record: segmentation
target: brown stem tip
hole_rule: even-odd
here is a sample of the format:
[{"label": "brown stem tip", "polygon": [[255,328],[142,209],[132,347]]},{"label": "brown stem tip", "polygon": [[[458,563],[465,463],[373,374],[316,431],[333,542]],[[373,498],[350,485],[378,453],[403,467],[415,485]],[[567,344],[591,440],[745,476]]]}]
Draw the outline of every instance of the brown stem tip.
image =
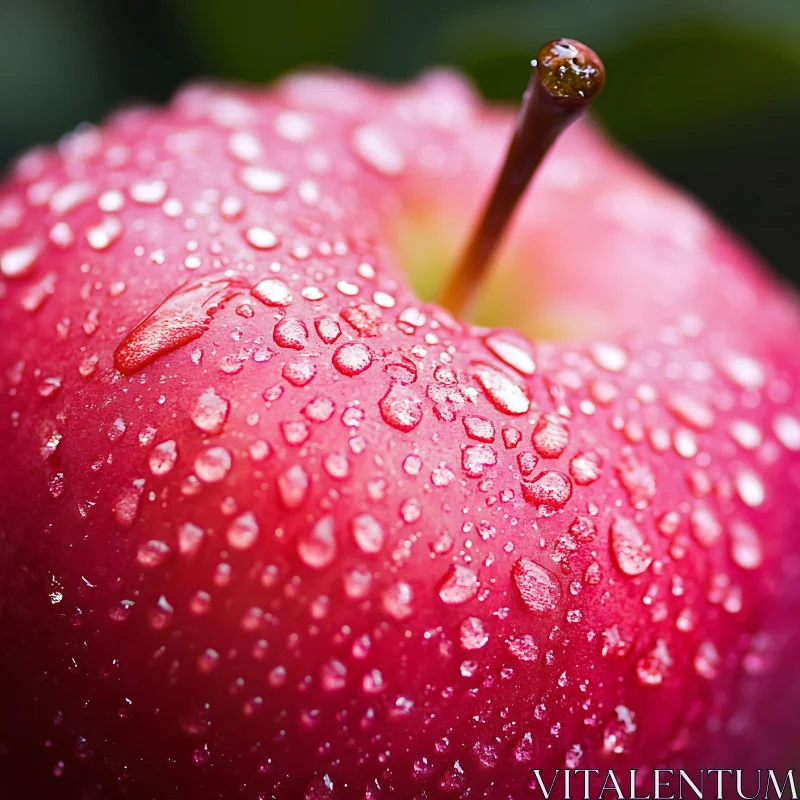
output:
[{"label": "brown stem tip", "polygon": [[527,90],[524,95],[513,137],[491,195],[460,259],[448,279],[439,303],[457,316],[468,314],[480,283],[516,207],[537,168],[559,134],[588,108],[603,88],[605,80],[605,70],[599,57],[587,46],[570,39],[559,39],[546,44],[538,52]]}]

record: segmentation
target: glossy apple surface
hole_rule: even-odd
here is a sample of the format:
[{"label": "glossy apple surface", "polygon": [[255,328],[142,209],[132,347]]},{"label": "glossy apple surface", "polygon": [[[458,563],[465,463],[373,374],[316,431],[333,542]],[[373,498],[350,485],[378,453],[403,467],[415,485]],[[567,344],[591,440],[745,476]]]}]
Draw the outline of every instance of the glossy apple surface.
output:
[{"label": "glossy apple surface", "polygon": [[701,209],[620,153],[587,124],[570,130],[548,158],[489,282],[476,319],[492,329],[462,323],[428,302],[481,204],[509,136],[512,114],[483,106],[457,77],[438,73],[393,90],[342,76],[298,75],[265,92],[206,86],[188,87],[166,110],[132,110],[22,158],[0,189],[2,515],[0,532],[0,780],[52,798],[505,797],[527,792],[532,768],[786,767],[796,755],[800,505],[800,317],[796,300]]}]

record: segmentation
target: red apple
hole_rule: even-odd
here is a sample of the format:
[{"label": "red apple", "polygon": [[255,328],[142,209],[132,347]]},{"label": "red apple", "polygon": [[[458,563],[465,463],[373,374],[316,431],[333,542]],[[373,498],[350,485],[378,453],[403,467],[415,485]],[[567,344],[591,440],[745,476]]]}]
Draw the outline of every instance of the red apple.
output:
[{"label": "red apple", "polygon": [[398,89],[325,73],[290,76],[268,92],[205,84],[184,89],[166,110],[134,109],[22,157],[0,190],[2,511],[0,526],[0,784],[32,798],[519,797],[531,791],[532,768],[640,768],[787,767],[797,755],[798,659],[800,471],[800,318],[796,298],[697,205],[632,161],[584,122],[568,130],[548,157],[482,296],[474,319],[500,328],[477,327],[420,298],[440,285],[503,156],[514,117],[480,102],[457,75],[433,73]]}]

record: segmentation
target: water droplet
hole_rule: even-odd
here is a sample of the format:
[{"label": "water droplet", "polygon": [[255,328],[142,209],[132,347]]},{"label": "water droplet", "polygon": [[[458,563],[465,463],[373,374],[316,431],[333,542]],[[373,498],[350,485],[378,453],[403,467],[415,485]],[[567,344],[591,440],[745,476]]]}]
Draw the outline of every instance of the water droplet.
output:
[{"label": "water droplet", "polygon": [[383,546],[385,537],[385,532],[383,527],[377,519],[371,515],[366,513],[355,516],[351,522],[352,534],[358,546],[364,553],[373,554],[380,552]]},{"label": "water droplet", "polygon": [[756,508],[762,505],[765,499],[765,487],[759,476],[754,472],[750,470],[741,470],[736,474],[734,482],[737,493],[742,501],[746,505],[752,508]]},{"label": "water droplet", "polygon": [[535,372],[535,364],[530,342],[511,331],[496,331],[487,335],[484,339],[484,344],[494,355],[506,364],[525,376],[532,376]]},{"label": "water droplet", "polygon": [[680,393],[674,393],[667,398],[667,407],[675,417],[685,424],[697,430],[709,430],[713,427],[715,420],[714,412],[706,405],[692,396]]},{"label": "water droplet", "polygon": [[382,605],[385,612],[394,619],[400,621],[409,617],[413,612],[413,607],[414,593],[412,587],[406,581],[400,581],[387,588],[382,595]]},{"label": "water droplet", "polygon": [[452,566],[438,584],[438,595],[443,602],[449,605],[455,605],[464,603],[471,599],[477,592],[479,584],[478,579],[473,570],[465,566],[456,564]]},{"label": "water droplet", "polygon": [[122,490],[118,496],[112,508],[115,518],[121,527],[128,528],[132,526],[138,513],[140,499],[144,489],[144,480],[140,479],[136,479],[127,487]]},{"label": "water droplet", "polygon": [[397,430],[408,432],[414,429],[419,423],[423,415],[422,402],[416,393],[404,384],[394,383],[389,390],[379,402],[380,413],[385,422]]},{"label": "water droplet", "polygon": [[168,474],[173,468],[177,460],[177,448],[175,440],[168,440],[156,446],[151,452],[149,456],[148,462],[151,472],[155,476],[160,476]]},{"label": "water droplet", "polygon": [[257,138],[251,133],[247,131],[233,131],[228,138],[228,151],[237,159],[245,163],[250,163],[259,159],[262,154],[262,148]]},{"label": "water droplet", "polygon": [[39,245],[35,244],[28,244],[8,249],[0,255],[0,271],[6,278],[21,278],[31,274],[40,251]]},{"label": "water droplet", "polygon": [[283,190],[287,184],[287,178],[285,174],[276,170],[258,166],[247,166],[242,169],[239,174],[242,183],[253,192],[259,194],[274,194]]},{"label": "water droplet", "polygon": [[495,431],[494,426],[491,421],[483,417],[475,416],[465,416],[463,420],[464,427],[467,434],[470,438],[481,442],[490,443],[494,441],[495,435]]},{"label": "water droplet", "polygon": [[692,511],[690,515],[690,524],[692,533],[695,539],[704,547],[710,547],[716,543],[720,538],[723,532],[721,524],[713,513],[708,508],[697,508]]},{"label": "water droplet", "polygon": [[286,362],[282,369],[282,377],[294,386],[299,387],[305,386],[309,384],[317,374],[317,366],[310,361],[306,360],[298,361]]},{"label": "water droplet", "polygon": [[672,660],[664,640],[659,639],[651,650],[637,661],[636,670],[637,677],[643,685],[656,686],[663,683],[667,670],[672,665]]},{"label": "water droplet", "polygon": [[533,662],[537,660],[539,655],[539,649],[535,642],[534,638],[529,634],[524,634],[518,637],[512,637],[507,640],[506,644],[510,654],[519,660],[525,662]]},{"label": "water droplet", "polygon": [[567,447],[569,440],[569,431],[566,421],[558,415],[548,413],[542,415],[537,422],[532,437],[532,441],[535,451],[543,458],[558,458]]},{"label": "water droplet", "polygon": [[483,389],[486,396],[495,408],[504,413],[512,415],[518,415],[526,413],[530,407],[530,400],[526,388],[517,384],[497,370],[487,365],[474,364],[474,376]]},{"label": "water droplet", "polygon": [[788,450],[795,452],[800,451],[800,420],[796,417],[786,413],[783,413],[776,416],[773,425],[773,429],[776,437],[781,444]]},{"label": "water droplet", "polygon": [[617,465],[616,471],[621,483],[627,494],[631,505],[638,510],[643,510],[655,496],[657,490],[655,477],[651,469],[646,463],[640,461],[629,455]]},{"label": "water droplet", "polygon": [[706,679],[711,680],[717,677],[719,670],[721,661],[718,649],[714,643],[709,640],[706,640],[700,644],[695,655],[693,663],[697,674]]},{"label": "water droplet", "polygon": [[366,345],[359,343],[348,343],[339,347],[333,355],[332,362],[335,368],[342,374],[346,376],[351,377],[361,373],[368,369],[372,364],[373,357],[371,351]]},{"label": "water droplet", "polygon": [[301,420],[301,421],[280,422],[280,429],[283,437],[287,444],[291,446],[299,446],[306,442],[310,434],[310,430],[309,426],[306,422]]},{"label": "water droplet", "polygon": [[103,251],[109,248],[122,234],[123,230],[122,225],[118,218],[113,216],[106,216],[101,223],[88,229],[86,236],[87,242],[92,249],[99,251]]},{"label": "water droplet", "polygon": [[570,474],[575,483],[581,486],[589,485],[600,478],[602,475],[602,459],[598,453],[591,451],[577,453],[571,460],[569,467]]},{"label": "water droplet", "polygon": [[168,188],[166,183],[162,180],[154,180],[149,182],[137,182],[131,185],[129,192],[132,199],[136,202],[147,205],[155,205],[163,201],[166,196]]},{"label": "water droplet", "polygon": [[347,681],[347,670],[344,664],[340,661],[336,659],[330,659],[322,666],[321,673],[321,684],[323,689],[328,692],[333,692],[340,691],[345,688]]},{"label": "water droplet", "polygon": [[117,369],[124,374],[131,375],[162,355],[177,349],[198,338],[206,332],[213,317],[227,302],[248,288],[240,279],[226,278],[199,278],[185,284],[173,293],[129,333],[114,352],[114,362]]},{"label": "water droplet", "polygon": [[489,635],[485,628],[483,621],[480,618],[472,616],[463,620],[459,627],[459,641],[463,649],[468,650],[475,650],[480,649],[485,646],[489,639]]},{"label": "water droplet", "polygon": [[277,278],[268,278],[261,281],[252,289],[251,294],[268,306],[283,307],[288,306],[294,301],[290,290],[287,284],[283,281]]},{"label": "water droplet", "polygon": [[286,509],[291,510],[298,508],[304,503],[309,487],[309,479],[308,475],[301,465],[293,465],[277,476],[276,481],[280,500]]},{"label": "water droplet", "polygon": [[624,705],[618,705],[615,709],[616,716],[607,723],[604,729],[604,749],[607,753],[622,754],[626,753],[630,745],[631,736],[637,731],[636,717],[635,713]]},{"label": "water droplet", "polygon": [[179,525],[177,530],[178,546],[181,555],[190,558],[196,555],[199,551],[204,537],[204,530],[191,522],[184,522]]},{"label": "water droplet", "polygon": [[200,430],[213,435],[219,434],[223,431],[230,409],[230,404],[228,400],[219,396],[213,388],[209,388],[200,395],[191,413],[192,422]]},{"label": "water droplet", "polygon": [[724,374],[733,382],[744,389],[755,390],[761,389],[766,381],[764,369],[760,362],[753,358],[739,353],[727,352],[720,360],[719,365]]},{"label": "water droplet", "polygon": [[248,243],[257,250],[269,250],[278,246],[279,240],[276,234],[270,230],[259,226],[255,226],[248,229],[244,235]]},{"label": "water droplet", "polygon": [[201,451],[194,460],[194,472],[200,480],[206,483],[215,483],[224,479],[232,466],[232,455],[225,447],[215,446]]},{"label": "water droplet", "polygon": [[483,444],[465,446],[462,452],[462,467],[466,475],[470,477],[478,477],[484,474],[486,469],[494,466],[497,462],[497,456],[496,451],[489,445]]},{"label": "water droplet", "polygon": [[337,340],[341,334],[341,329],[339,324],[336,320],[329,317],[324,317],[315,320],[315,328],[320,339],[326,344],[331,344]]},{"label": "water droplet", "polygon": [[610,541],[611,552],[617,566],[623,574],[632,577],[637,576],[645,572],[653,562],[652,549],[645,536],[633,520],[624,517],[616,516],[611,524]]},{"label": "water droplet", "polygon": [[307,115],[293,111],[282,111],[276,115],[273,124],[275,132],[283,139],[297,143],[306,141],[315,134],[316,128],[313,122]]},{"label": "water droplet", "polygon": [[278,346],[283,348],[297,350],[303,350],[306,344],[308,337],[308,331],[304,322],[294,318],[284,318],[276,323],[273,332],[273,339]]},{"label": "water droplet", "polygon": [[254,515],[250,512],[246,512],[233,520],[227,528],[226,537],[230,546],[238,550],[245,550],[251,547],[257,539],[259,534],[259,525]]},{"label": "water droplet", "polygon": [[615,345],[607,343],[597,343],[591,347],[590,354],[592,359],[598,367],[607,371],[617,373],[623,372],[628,367],[628,355],[623,349]]},{"label": "water droplet", "polygon": [[302,413],[309,421],[323,423],[329,420],[335,412],[335,405],[333,401],[322,395],[311,400],[303,409]]},{"label": "water droplet", "polygon": [[352,145],[355,152],[365,163],[383,175],[392,176],[398,175],[404,171],[406,164],[404,155],[397,145],[388,133],[376,124],[368,124],[360,127],[355,130],[352,137]]},{"label": "water droplet", "polygon": [[572,485],[568,477],[558,471],[546,471],[541,473],[533,479],[522,481],[522,490],[525,501],[536,507],[540,516],[549,516],[564,508],[572,493]]},{"label": "water droplet", "polygon": [[335,535],[334,518],[330,515],[325,515],[311,529],[300,537],[297,548],[301,560],[308,566],[314,569],[323,569],[333,561],[337,552],[337,545]]},{"label": "water droplet", "polygon": [[545,613],[553,611],[556,607],[560,597],[561,591],[560,585],[552,572],[526,557],[521,557],[514,564],[512,568],[512,578],[521,599],[530,610],[537,613]]},{"label": "water droplet", "polygon": [[150,540],[139,547],[137,554],[137,561],[143,567],[149,569],[153,569],[164,564],[170,553],[170,548],[164,541],[155,540]]},{"label": "water droplet", "polygon": [[731,523],[730,527],[731,547],[731,555],[734,562],[741,568],[747,570],[757,569],[763,563],[763,551],[760,537],[756,529],[746,522],[737,520]]}]

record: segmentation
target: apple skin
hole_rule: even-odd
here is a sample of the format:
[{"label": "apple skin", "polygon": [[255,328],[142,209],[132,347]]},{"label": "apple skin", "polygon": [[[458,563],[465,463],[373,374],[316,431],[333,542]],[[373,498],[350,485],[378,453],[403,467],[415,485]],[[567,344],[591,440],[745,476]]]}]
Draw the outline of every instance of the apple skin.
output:
[{"label": "apple skin", "polygon": [[581,124],[566,133],[545,165],[489,288],[531,330],[566,329],[573,341],[532,344],[515,331],[477,329],[418,299],[401,270],[394,225],[408,215],[458,221],[444,237],[460,238],[479,207],[510,131],[511,113],[484,108],[458,78],[438,72],[395,90],[344,76],[295,75],[266,93],[210,85],[189,87],[165,110],[132,110],[22,158],[0,190],[2,442],[0,541],[0,784],[54,798],[381,797],[516,797],[528,794],[532,768],[786,768],[797,755],[800,470],[799,313],[795,298],[700,209]]}]

